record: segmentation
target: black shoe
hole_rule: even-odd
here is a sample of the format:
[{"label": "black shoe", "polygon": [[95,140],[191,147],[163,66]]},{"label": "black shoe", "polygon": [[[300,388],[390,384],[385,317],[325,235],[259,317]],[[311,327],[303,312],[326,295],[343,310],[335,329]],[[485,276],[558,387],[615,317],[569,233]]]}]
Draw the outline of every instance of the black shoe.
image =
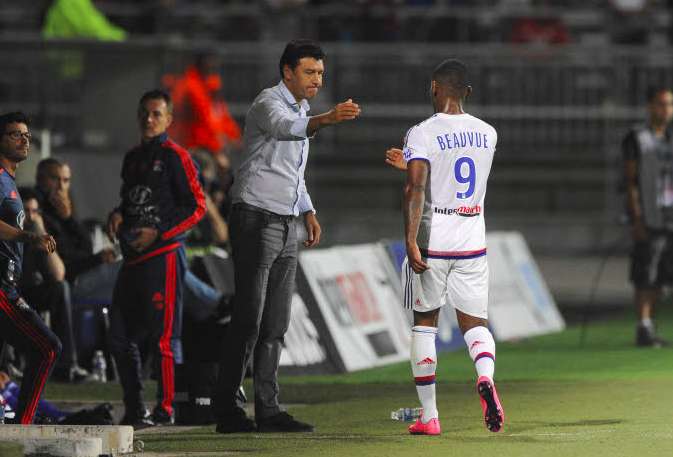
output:
[{"label": "black shoe", "polygon": [[127,411],[120,423],[120,425],[128,425],[132,426],[136,430],[140,430],[146,428],[152,427],[156,425],[151,418],[151,414],[147,409],[143,408],[141,411],[137,411],[131,414]]},{"label": "black shoe", "polygon": [[259,432],[314,432],[314,426],[296,420],[289,414],[285,412],[281,412],[273,416],[257,420],[257,427]]},{"label": "black shoe", "polygon": [[240,433],[253,432],[257,430],[257,428],[254,421],[248,417],[243,409],[238,407],[230,414],[219,418],[216,428],[216,432],[224,434],[231,433]]},{"label": "black shoe", "polygon": [[160,426],[174,425],[174,416],[165,411],[162,407],[157,406],[153,411],[151,418],[155,425]]},{"label": "black shoe", "polygon": [[636,345],[640,347],[647,347],[660,348],[666,346],[670,346],[670,342],[656,335],[655,331],[652,327],[640,325],[637,327],[636,338]]}]

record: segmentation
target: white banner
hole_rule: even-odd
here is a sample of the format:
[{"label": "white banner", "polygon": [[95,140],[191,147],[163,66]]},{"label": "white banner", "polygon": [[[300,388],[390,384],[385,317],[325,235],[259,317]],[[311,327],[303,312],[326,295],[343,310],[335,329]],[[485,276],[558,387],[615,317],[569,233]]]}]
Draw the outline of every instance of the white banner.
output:
[{"label": "white banner", "polygon": [[319,334],[313,322],[309,316],[308,310],[302,298],[296,292],[292,299],[291,319],[287,333],[285,334],[283,351],[281,352],[280,365],[283,366],[304,367],[321,364],[327,362],[327,356],[325,350],[321,344]]},{"label": "white banner", "polygon": [[337,367],[347,371],[363,369],[408,359],[410,339],[409,325],[401,304],[401,296],[399,292],[399,279],[383,246],[378,244],[365,244],[310,251],[300,253],[299,261],[327,332],[320,337],[329,340],[333,360]]},{"label": "white banner", "polygon": [[489,232],[487,236],[488,246],[488,259],[490,272],[489,303],[489,322],[497,340],[505,340],[526,337],[559,331],[565,329],[565,323],[548,288],[535,263],[523,237],[519,232]]}]

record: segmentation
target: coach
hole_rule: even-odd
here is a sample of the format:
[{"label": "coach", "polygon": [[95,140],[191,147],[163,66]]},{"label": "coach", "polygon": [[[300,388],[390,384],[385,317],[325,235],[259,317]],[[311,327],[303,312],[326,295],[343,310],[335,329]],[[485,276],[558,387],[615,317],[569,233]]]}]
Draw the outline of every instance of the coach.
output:
[{"label": "coach", "polygon": [[[320,242],[321,229],[303,178],[309,151],[309,139],[321,128],[357,118],[361,112],[359,106],[350,100],[339,104],[326,113],[308,117],[309,99],[315,97],[322,85],[324,69],[324,53],[317,43],[307,40],[296,40],[288,43],[281,57],[279,67],[282,80],[278,85],[264,90],[257,96],[247,114],[245,123],[243,160],[237,172],[232,190],[233,209],[230,224],[236,287],[230,331],[223,346],[216,398],[218,421],[216,432],[225,433],[257,431],[264,432],[311,432],[314,426],[297,421],[279,407],[277,373],[283,339],[288,328],[297,264],[296,218],[301,215],[308,234],[303,246],[314,247]],[[253,362],[256,425],[235,402],[236,394],[252,356]]]}]

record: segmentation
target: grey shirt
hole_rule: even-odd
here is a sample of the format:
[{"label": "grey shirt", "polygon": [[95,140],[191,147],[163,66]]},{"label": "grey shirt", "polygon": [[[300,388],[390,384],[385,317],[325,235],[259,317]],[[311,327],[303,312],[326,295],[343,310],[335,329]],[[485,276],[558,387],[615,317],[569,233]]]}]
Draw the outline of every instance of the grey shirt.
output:
[{"label": "grey shirt", "polygon": [[246,116],[244,135],[243,161],[235,174],[235,180],[232,189],[232,200],[234,204],[242,202],[259,207],[280,215],[296,215],[315,210],[305,184],[304,175],[309,149],[309,141],[307,134],[309,104],[305,99],[298,103],[282,81],[278,85],[264,90],[255,99]]},{"label": "grey shirt", "polygon": [[673,133],[669,128],[663,137],[659,138],[648,125],[642,125],[634,128],[628,133],[622,143],[623,155],[626,160],[636,160],[638,164],[638,185],[641,202],[643,221],[647,228],[658,230],[673,230]]}]

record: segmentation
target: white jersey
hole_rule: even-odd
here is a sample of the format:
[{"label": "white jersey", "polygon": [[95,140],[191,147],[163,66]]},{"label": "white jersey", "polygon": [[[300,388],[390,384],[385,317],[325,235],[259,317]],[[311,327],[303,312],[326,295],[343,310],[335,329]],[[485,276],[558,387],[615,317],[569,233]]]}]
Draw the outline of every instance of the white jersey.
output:
[{"label": "white jersey", "polygon": [[404,147],[404,159],[408,162],[414,160],[425,160],[430,164],[425,203],[417,241],[423,256],[429,258],[461,259],[478,257],[486,254],[486,243],[484,213],[484,201],[488,179],[497,141],[497,133],[491,125],[469,114],[451,115],[443,113],[438,113],[408,130]]}]

